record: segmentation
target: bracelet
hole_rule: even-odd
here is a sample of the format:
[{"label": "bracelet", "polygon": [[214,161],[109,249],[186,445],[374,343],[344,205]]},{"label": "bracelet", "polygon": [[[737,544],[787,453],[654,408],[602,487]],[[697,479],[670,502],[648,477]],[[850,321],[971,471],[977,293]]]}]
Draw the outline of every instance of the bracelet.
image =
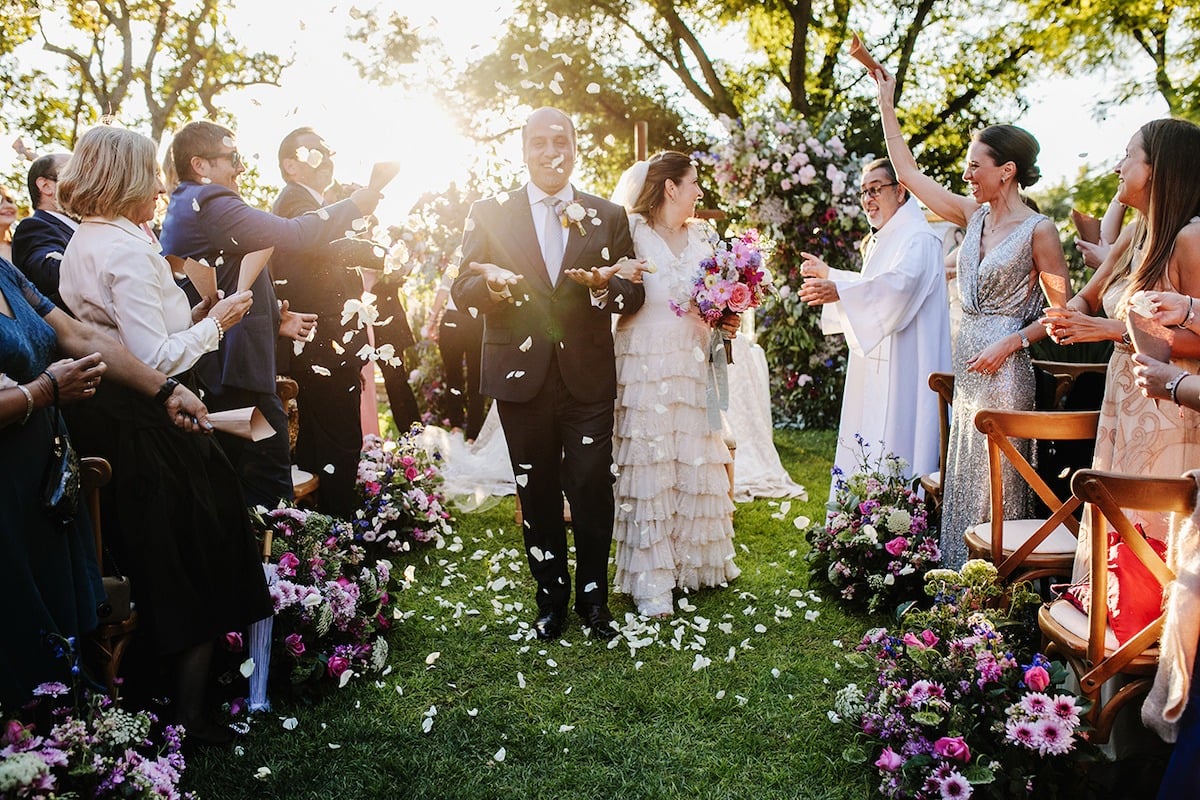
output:
[{"label": "bracelet", "polygon": [[1188,329],[1190,325],[1195,318],[1196,313],[1193,306],[1194,300],[1190,295],[1188,298],[1188,311],[1184,321],[1175,327],[1182,329]]},{"label": "bracelet", "polygon": [[22,384],[18,384],[16,387],[25,395],[26,403],[26,408],[24,416],[21,423],[23,425],[29,420],[34,409],[34,400],[32,394],[28,388]]},{"label": "bracelet", "polygon": [[224,337],[224,330],[218,318],[214,316],[206,317],[214,322],[217,329],[218,335],[218,344],[222,341]]},{"label": "bracelet", "polygon": [[1017,333],[1020,339],[1021,347],[1024,349],[1028,349],[1031,345],[1030,341],[1026,335],[1024,334],[1023,330],[1018,330]]},{"label": "bracelet", "polygon": [[52,386],[53,394],[53,405],[57,406],[59,402],[59,386],[56,377],[48,370],[44,370],[43,372],[48,378]]},{"label": "bracelet", "polygon": [[1120,341],[1123,345],[1128,346],[1132,346],[1132,339],[1130,334],[1127,329],[1122,332]]},{"label": "bracelet", "polygon": [[1182,380],[1184,378],[1190,374],[1186,370],[1178,374],[1168,382],[1164,387],[1169,394],[1172,402],[1178,405],[1177,395],[1178,387]]},{"label": "bracelet", "polygon": [[599,289],[591,287],[589,287],[589,291],[592,297],[596,299],[600,299],[604,297],[608,294],[609,290],[607,286]]}]

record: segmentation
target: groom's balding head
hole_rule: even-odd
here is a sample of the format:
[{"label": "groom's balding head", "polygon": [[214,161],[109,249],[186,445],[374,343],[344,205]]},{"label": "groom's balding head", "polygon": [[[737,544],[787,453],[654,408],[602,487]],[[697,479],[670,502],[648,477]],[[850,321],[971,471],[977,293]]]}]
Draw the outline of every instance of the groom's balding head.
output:
[{"label": "groom's balding head", "polygon": [[533,111],[522,128],[523,157],[533,183],[549,194],[555,194],[569,182],[574,167],[576,142],[573,122],[566,114],[556,108],[544,107]]}]

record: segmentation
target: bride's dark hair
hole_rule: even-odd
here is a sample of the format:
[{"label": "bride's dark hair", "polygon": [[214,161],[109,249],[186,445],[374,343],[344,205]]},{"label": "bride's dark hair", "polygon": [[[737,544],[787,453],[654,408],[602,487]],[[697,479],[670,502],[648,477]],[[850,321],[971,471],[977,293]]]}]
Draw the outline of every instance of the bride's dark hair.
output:
[{"label": "bride's dark hair", "polygon": [[647,172],[642,188],[630,212],[644,215],[648,220],[652,220],[665,200],[665,183],[667,179],[680,184],[694,165],[690,157],[677,151],[662,151],[650,157],[647,163]]}]

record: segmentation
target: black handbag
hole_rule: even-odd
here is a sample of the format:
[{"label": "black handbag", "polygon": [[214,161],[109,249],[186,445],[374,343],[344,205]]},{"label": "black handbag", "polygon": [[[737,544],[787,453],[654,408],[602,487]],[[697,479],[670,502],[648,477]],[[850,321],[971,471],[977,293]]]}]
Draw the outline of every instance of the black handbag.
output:
[{"label": "black handbag", "polygon": [[43,481],[43,505],[51,521],[64,529],[73,522],[78,511],[80,495],[80,465],[77,453],[71,442],[65,425],[56,405],[51,407],[52,426],[54,435],[51,454]]}]

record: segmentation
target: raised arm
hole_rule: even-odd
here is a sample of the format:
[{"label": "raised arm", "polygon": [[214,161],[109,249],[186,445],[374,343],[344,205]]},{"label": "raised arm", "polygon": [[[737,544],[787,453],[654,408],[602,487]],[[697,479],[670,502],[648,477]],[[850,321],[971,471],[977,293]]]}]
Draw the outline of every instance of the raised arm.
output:
[{"label": "raised arm", "polygon": [[872,74],[878,85],[878,103],[887,151],[899,181],[933,212],[946,220],[964,228],[979,206],[973,199],[956,194],[922,172],[903,137],[894,106],[895,78],[884,71],[878,70]]}]

